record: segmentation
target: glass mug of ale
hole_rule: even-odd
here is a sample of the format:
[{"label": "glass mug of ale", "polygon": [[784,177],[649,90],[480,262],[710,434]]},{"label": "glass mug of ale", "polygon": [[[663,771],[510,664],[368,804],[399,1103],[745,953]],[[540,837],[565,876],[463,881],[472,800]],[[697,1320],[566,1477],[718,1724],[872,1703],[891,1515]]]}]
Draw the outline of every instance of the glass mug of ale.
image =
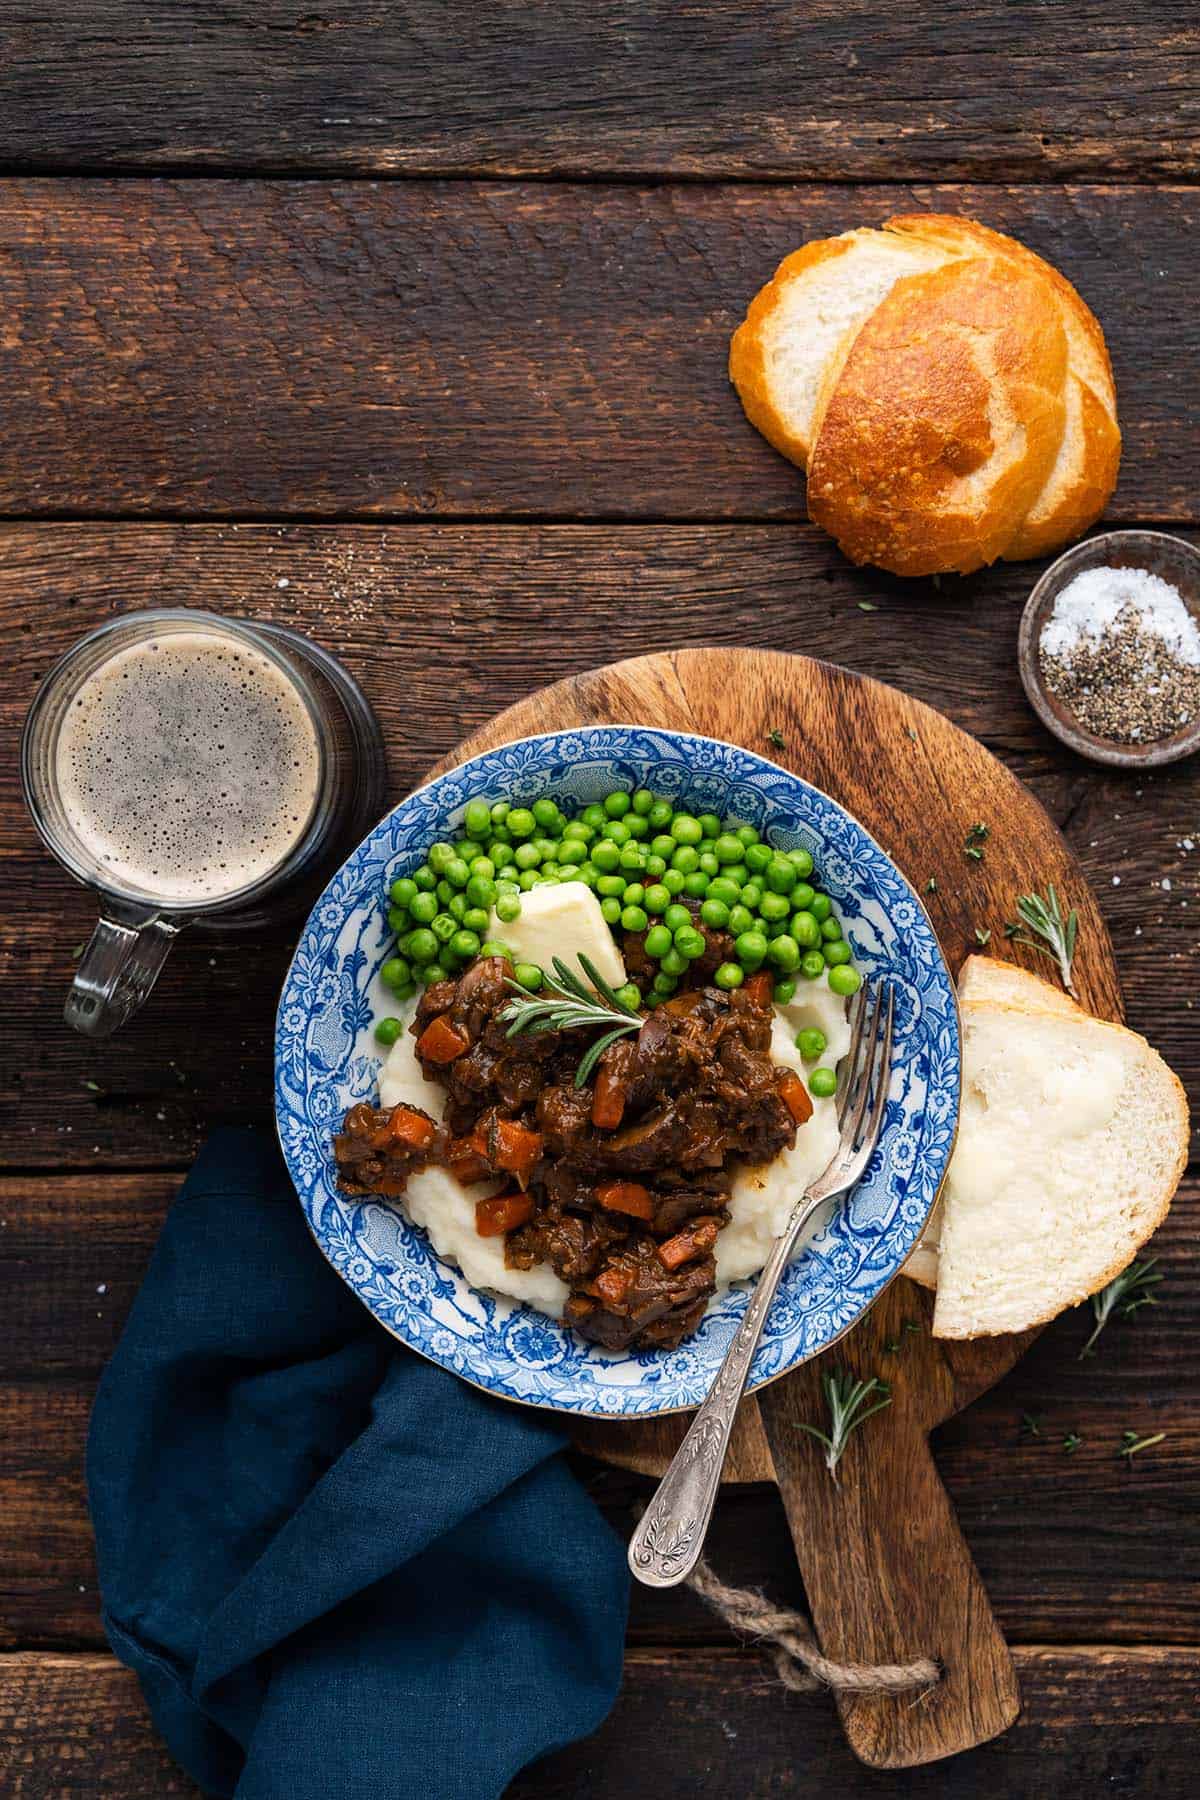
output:
[{"label": "glass mug of ale", "polygon": [[100,919],[80,961],[64,1012],[69,1024],[91,1037],[111,1034],[146,1000],[178,932],[191,922],[236,923],[258,919],[284,892],[328,874],[336,847],[379,815],[384,761],[378,725],[361,692],[335,659],[287,628],[186,609],[162,609],[119,616],[78,643],[46,677],[30,710],[21,745],[25,798],[43,841],[68,871],[100,897]]}]

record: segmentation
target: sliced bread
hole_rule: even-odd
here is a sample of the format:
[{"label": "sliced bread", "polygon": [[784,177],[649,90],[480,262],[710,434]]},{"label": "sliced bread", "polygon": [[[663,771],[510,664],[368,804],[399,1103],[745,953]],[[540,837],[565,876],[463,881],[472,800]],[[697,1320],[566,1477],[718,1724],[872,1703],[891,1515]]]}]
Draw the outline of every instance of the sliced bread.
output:
[{"label": "sliced bread", "polygon": [[1047,1011],[1077,1015],[1082,1011],[1078,1004],[1058,986],[1017,965],[979,954],[971,954],[961,965],[957,980],[957,991],[960,1005],[971,1005],[983,1001],[993,1001],[1032,1011]]},{"label": "sliced bread", "polygon": [[964,1006],[964,1083],[958,1142],[943,1193],[933,1335],[957,1340],[1020,1331],[1047,1321],[1092,1294],[1123,1269],[1165,1216],[1187,1158],[1187,1102],[1177,1079],[1147,1041],[1122,1027],[1059,1010],[1028,1011],[986,999]]}]

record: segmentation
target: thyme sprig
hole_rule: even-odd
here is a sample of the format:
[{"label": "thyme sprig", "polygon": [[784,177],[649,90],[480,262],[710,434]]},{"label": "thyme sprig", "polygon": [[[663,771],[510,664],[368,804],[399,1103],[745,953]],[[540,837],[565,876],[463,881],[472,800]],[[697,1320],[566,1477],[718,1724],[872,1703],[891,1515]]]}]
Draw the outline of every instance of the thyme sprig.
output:
[{"label": "thyme sprig", "polygon": [[1118,1453],[1119,1456],[1131,1461],[1133,1456],[1143,1450],[1159,1443],[1165,1439],[1166,1431],[1143,1437],[1134,1430],[1127,1429],[1122,1434],[1122,1446]]},{"label": "thyme sprig", "polygon": [[1158,1304],[1156,1297],[1150,1290],[1162,1280],[1162,1274],[1154,1272],[1158,1258],[1152,1258],[1131,1264],[1090,1299],[1096,1324],[1080,1352],[1080,1360],[1092,1354],[1095,1343],[1114,1312],[1123,1317],[1131,1317],[1141,1306]]},{"label": "thyme sprig", "polygon": [[[1038,892],[1017,897],[1016,907],[1020,923],[1011,923],[1005,927],[1005,934],[1013,941],[1026,945],[1056,963],[1065,989],[1074,997],[1075,993],[1072,978],[1072,968],[1078,928],[1078,913],[1073,907],[1065,917],[1053,883],[1048,885],[1045,899]],[[1028,931],[1021,931],[1021,923],[1028,927]]]},{"label": "thyme sprig", "polygon": [[[815,1425],[801,1422],[799,1428],[811,1435],[824,1445],[826,1467],[837,1482],[837,1468],[852,1433],[864,1424],[869,1417],[893,1403],[889,1385],[877,1377],[859,1381],[845,1371],[835,1371],[823,1377],[822,1387],[830,1413],[830,1428],[828,1432]],[[884,1396],[871,1405],[866,1404],[875,1393]]]},{"label": "thyme sprig", "polygon": [[539,1033],[552,1030],[603,1029],[604,1034],[587,1049],[575,1071],[574,1086],[582,1089],[602,1053],[623,1035],[640,1029],[644,1018],[622,1000],[582,952],[577,959],[590,988],[557,957],[553,959],[553,975],[543,970],[544,984],[552,990],[553,999],[531,999],[524,988],[510,978],[506,984],[520,997],[508,1003],[498,1016],[507,1023],[509,1039],[523,1033]]}]

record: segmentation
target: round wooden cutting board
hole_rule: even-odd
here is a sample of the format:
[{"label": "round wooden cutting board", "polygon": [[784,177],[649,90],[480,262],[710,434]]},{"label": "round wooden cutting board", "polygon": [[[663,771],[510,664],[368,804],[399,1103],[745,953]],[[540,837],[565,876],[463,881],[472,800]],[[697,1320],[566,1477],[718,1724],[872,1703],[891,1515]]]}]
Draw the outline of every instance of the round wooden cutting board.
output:
[{"label": "round wooden cutting board", "polygon": [[[929,1451],[928,1433],[994,1383],[1019,1357],[1033,1335],[950,1344],[930,1337],[931,1296],[900,1277],[838,1346],[744,1401],[725,1479],[779,1483],[822,1650],[836,1660],[879,1664],[932,1656],[942,1663],[944,1678],[924,1700],[857,1694],[838,1701],[849,1743],[865,1762],[882,1767],[912,1766],[969,1748],[1005,1730],[1020,1709],[1012,1663]],[[821,662],[766,651],[683,650],[603,667],[543,690],[489,721],[434,771],[522,737],[592,723],[633,723],[689,731],[739,744],[788,767],[838,800],[865,825],[923,896],[952,972],[988,931],[987,952],[1047,973],[1051,965],[1003,937],[1017,895],[1053,884],[1081,917],[1075,976],[1081,1002],[1097,1016],[1121,1019],[1120,989],[1107,931],[1078,863],[1038,802],[986,749],[935,711],[887,686]],[[888,1380],[894,1400],[850,1446],[834,1483],[825,1469],[817,1446],[795,1421],[825,1422],[820,1376],[831,1365]],[[687,1429],[684,1417],[642,1423],[573,1422],[575,1442],[598,1457],[657,1476]],[[965,856],[967,833],[978,822],[989,827],[982,861]]]}]

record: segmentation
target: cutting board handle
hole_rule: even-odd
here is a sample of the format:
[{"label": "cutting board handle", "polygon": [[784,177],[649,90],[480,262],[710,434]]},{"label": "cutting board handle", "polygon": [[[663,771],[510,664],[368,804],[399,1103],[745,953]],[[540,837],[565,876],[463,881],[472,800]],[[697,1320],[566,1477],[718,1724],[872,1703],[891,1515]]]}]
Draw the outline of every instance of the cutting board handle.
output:
[{"label": "cutting board handle", "polygon": [[816,1441],[796,1427],[798,1418],[818,1419],[810,1386],[792,1377],[759,1391],[759,1405],[821,1649],[833,1661],[866,1664],[901,1664],[932,1656],[942,1667],[942,1680],[924,1694],[838,1694],[838,1703],[847,1740],[862,1762],[881,1769],[922,1764],[975,1747],[1004,1731],[1019,1713],[1020,1701],[1013,1665],[919,1421],[899,1403],[863,1427],[874,1434],[870,1455],[856,1455],[852,1439],[833,1482]]}]

